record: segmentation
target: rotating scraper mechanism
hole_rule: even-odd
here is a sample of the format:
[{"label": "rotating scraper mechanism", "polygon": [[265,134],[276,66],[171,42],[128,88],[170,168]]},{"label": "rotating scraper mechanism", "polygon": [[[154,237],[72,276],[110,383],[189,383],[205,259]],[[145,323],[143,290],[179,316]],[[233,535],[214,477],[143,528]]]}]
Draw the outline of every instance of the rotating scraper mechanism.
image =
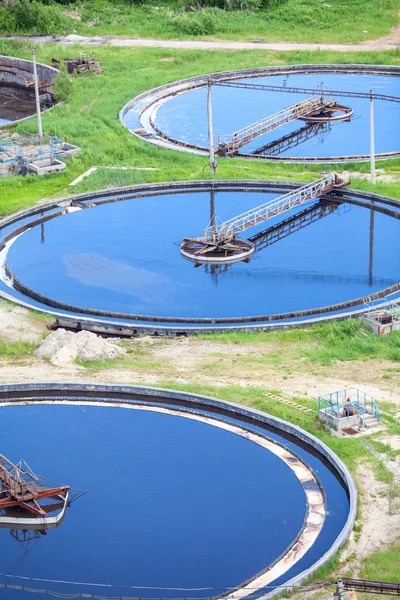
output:
[{"label": "rotating scraper mechanism", "polygon": [[321,96],[314,95],[307,99],[285,108],[278,112],[241,129],[227,136],[220,136],[218,139],[218,146],[216,152],[217,156],[233,156],[237,154],[240,149],[248,144],[254,139],[270,132],[294,120],[302,120],[306,122],[310,125],[316,123],[320,124],[346,120],[350,120],[353,113],[352,108],[339,104],[336,100],[332,100],[331,94],[321,90]]},{"label": "rotating scraper mechanism", "polygon": [[256,250],[255,240],[242,238],[237,235],[246,230],[283,213],[327,194],[338,188],[344,187],[350,183],[350,177],[346,175],[340,176],[336,173],[331,173],[312,183],[306,185],[219,224],[214,223],[216,218],[212,218],[210,225],[204,230],[200,236],[184,238],[180,246],[181,255],[186,259],[198,264],[229,264],[249,260]]},{"label": "rotating scraper mechanism", "polygon": [[[256,250],[255,239],[242,239],[238,234],[260,223],[329,193],[336,188],[350,184],[350,178],[346,176],[341,177],[336,173],[332,173],[312,183],[299,188],[220,224],[216,224],[214,205],[212,200],[211,218],[209,226],[198,236],[185,238],[180,245],[181,256],[197,264],[227,264],[249,260]],[[299,119],[315,125],[350,119],[353,113],[352,109],[332,100],[331,93],[324,91],[321,84],[318,96],[313,90],[313,95],[307,99],[290,106],[257,122],[243,128],[227,136],[219,136],[216,154],[220,156],[235,156],[241,148],[250,143],[253,139],[270,132],[291,121]],[[209,126],[210,146],[210,165],[212,160],[212,127],[210,91],[211,81],[209,81]],[[232,85],[232,82],[223,82],[219,85]]]}]

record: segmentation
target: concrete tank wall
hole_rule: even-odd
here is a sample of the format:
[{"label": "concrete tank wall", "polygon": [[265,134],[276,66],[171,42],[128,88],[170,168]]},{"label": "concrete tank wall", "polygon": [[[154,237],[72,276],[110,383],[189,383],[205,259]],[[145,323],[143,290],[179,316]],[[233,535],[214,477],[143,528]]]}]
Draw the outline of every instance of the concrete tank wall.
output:
[{"label": "concrete tank wall", "polygon": [[[33,65],[32,61],[8,56],[0,55],[0,85],[23,89],[29,91],[34,99],[34,88],[33,84],[27,85],[28,83],[33,82]],[[37,63],[37,70],[39,82],[43,86],[40,92],[40,98],[42,107],[54,104],[52,84],[59,71],[48,65]],[[31,115],[0,125],[0,129],[25,120],[32,117]]]},{"label": "concrete tank wall", "polygon": [[266,413],[241,405],[215,398],[174,390],[141,386],[93,384],[85,383],[32,383],[28,384],[0,384],[0,405],[39,403],[42,395],[46,396],[46,400],[60,405],[63,401],[89,404],[94,401],[113,405],[134,403],[139,399],[150,404],[166,403],[196,409],[214,412],[222,411],[224,415],[245,419],[250,418],[256,425],[271,427],[291,436],[315,450],[329,463],[336,476],[341,480],[347,491],[349,499],[349,512],[346,524],[328,551],[310,567],[295,575],[282,586],[260,597],[259,600],[266,600],[277,594],[287,593],[289,589],[298,586],[318,568],[327,562],[345,543],[352,530],[357,510],[357,491],[352,477],[346,466],[330,448],[316,437],[295,425]]},{"label": "concrete tank wall", "polygon": [[[0,55],[0,81],[19,86],[26,87],[26,79],[33,79],[33,65],[32,61],[22,59],[15,57]],[[51,86],[58,72],[58,70],[45,64],[37,63],[38,80],[45,82],[49,86]],[[5,67],[11,71],[3,71],[1,67]]]}]

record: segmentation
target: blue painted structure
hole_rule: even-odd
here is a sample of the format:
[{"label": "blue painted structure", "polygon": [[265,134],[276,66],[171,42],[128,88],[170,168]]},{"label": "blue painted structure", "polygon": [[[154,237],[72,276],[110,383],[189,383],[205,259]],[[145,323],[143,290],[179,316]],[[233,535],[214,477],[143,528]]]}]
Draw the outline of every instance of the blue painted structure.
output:
[{"label": "blue painted structure", "polygon": [[[375,398],[369,394],[356,388],[346,388],[346,389],[329,393],[318,397],[318,412],[321,417],[325,417],[325,421],[329,424],[332,429],[335,421],[340,422],[342,419],[347,421],[353,416],[357,416],[361,418],[362,426],[364,430],[364,419],[366,415],[372,415],[380,422],[381,413],[378,408],[377,402]],[[349,403],[352,411],[351,415],[346,408]],[[346,402],[349,398],[350,403]]]}]

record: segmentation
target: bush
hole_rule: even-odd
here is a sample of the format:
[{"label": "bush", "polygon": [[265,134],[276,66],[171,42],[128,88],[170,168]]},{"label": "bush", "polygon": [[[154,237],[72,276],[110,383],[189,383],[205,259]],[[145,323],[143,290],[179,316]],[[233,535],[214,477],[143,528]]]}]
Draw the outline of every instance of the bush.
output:
[{"label": "bush", "polygon": [[[255,12],[262,8],[269,9],[286,3],[288,0],[200,0],[197,5],[200,8],[213,7],[227,11],[244,11]],[[182,1],[180,4],[184,10],[189,10],[193,9],[193,2]]]},{"label": "bush", "polygon": [[210,11],[204,10],[200,12],[188,14],[179,14],[175,19],[175,24],[180,32],[190,35],[209,35],[216,32],[215,15]]},{"label": "bush", "polygon": [[254,12],[260,9],[263,4],[263,0],[224,0],[223,4],[224,4],[223,8],[228,11],[232,11],[241,10],[245,11]]},{"label": "bush", "polygon": [[71,79],[68,75],[66,66],[62,63],[60,67],[60,70],[55,79],[53,85],[53,92],[54,98],[57,102],[64,101],[68,99],[72,92],[73,87],[73,83]]},{"label": "bush", "polygon": [[14,16],[10,14],[12,12],[4,7],[0,7],[0,33],[5,34],[11,34],[16,32],[16,24]]},{"label": "bush", "polygon": [[68,31],[70,27],[70,20],[60,13],[59,9],[55,6],[50,5],[46,6],[35,0],[15,0],[7,9],[3,7],[0,10],[0,33],[4,34],[17,33],[23,34],[27,33],[40,35],[62,33]]}]

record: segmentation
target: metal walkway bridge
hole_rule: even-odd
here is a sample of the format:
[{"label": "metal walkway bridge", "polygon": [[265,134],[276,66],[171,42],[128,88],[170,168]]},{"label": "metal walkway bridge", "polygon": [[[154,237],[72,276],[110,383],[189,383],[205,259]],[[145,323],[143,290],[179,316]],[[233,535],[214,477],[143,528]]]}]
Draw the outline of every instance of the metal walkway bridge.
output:
[{"label": "metal walkway bridge", "polygon": [[257,233],[248,239],[254,244],[256,251],[259,251],[301,230],[319,220],[335,212],[343,200],[342,199],[335,201],[335,196],[332,196],[332,201],[324,200],[320,200],[312,206],[305,209],[288,218]]},{"label": "metal walkway bridge", "polygon": [[297,189],[255,208],[245,212],[237,216],[218,225],[212,225],[204,230],[204,239],[213,243],[224,243],[231,240],[239,233],[262,222],[279,215],[306,202],[320,197],[336,188],[350,184],[350,178],[342,178],[336,173],[331,173],[311,183]]},{"label": "metal walkway bridge", "polygon": [[285,108],[277,113],[269,116],[239,130],[230,135],[218,137],[218,146],[216,154],[219,156],[231,156],[237,152],[240,148],[248,144],[257,137],[263,135],[276,129],[281,126],[294,120],[312,116],[318,113],[331,110],[337,105],[336,101],[327,100],[324,96],[315,96]]},{"label": "metal walkway bridge", "polygon": [[249,259],[255,250],[254,236],[248,240],[236,236],[241,232],[258,224],[317,198],[320,198],[335,189],[348,185],[351,177],[341,177],[336,173],[331,173],[311,183],[301,187],[219,224],[213,222],[203,231],[201,236],[192,238],[184,238],[180,246],[181,253],[183,257],[196,263],[209,263],[219,264],[236,262]]},{"label": "metal walkway bridge", "polygon": [[[33,473],[25,461],[22,460],[16,465],[0,454],[0,511],[5,511],[11,508],[23,509],[37,516],[44,517],[53,510],[53,505],[48,503],[41,505],[40,502],[44,500],[61,500],[65,502],[70,490],[70,486],[64,486],[48,487],[48,483],[43,483],[38,476]],[[57,503],[56,508],[59,507]]]}]

